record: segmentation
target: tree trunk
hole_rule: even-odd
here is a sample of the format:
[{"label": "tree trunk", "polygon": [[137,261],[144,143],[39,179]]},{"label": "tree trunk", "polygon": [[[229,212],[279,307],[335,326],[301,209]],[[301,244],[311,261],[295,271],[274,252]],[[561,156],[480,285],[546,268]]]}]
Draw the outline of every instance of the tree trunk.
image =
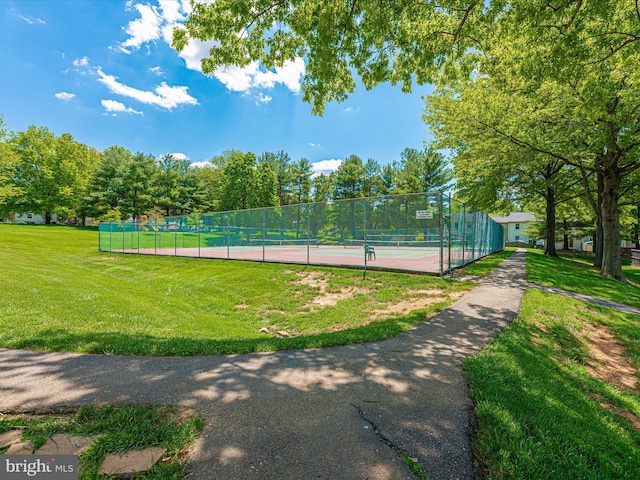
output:
[{"label": "tree trunk", "polygon": [[594,261],[594,267],[602,270],[603,258],[603,254],[604,236],[602,216],[602,208],[604,184],[604,178],[602,173],[598,172],[597,175],[597,208],[596,212],[597,218],[597,231],[596,235],[597,243],[594,243],[594,252],[595,256]]},{"label": "tree trunk", "polygon": [[627,281],[622,271],[622,263],[620,245],[621,241],[619,215],[619,175],[616,169],[609,169],[604,172],[603,177],[602,207],[603,247],[602,267],[601,271],[603,275],[621,281]]},{"label": "tree trunk", "polygon": [[640,204],[638,205],[637,206],[637,222],[634,229],[634,240],[636,249],[640,249]]},{"label": "tree trunk", "polygon": [[45,215],[45,223],[46,225],[50,225],[52,220],[52,214],[50,212],[46,212]]},{"label": "tree trunk", "polygon": [[569,238],[567,221],[565,218],[563,221],[563,250],[567,251],[568,249],[569,251]]},{"label": "tree trunk", "polygon": [[553,257],[558,257],[556,250],[555,243],[556,232],[555,229],[556,218],[555,211],[555,193],[552,188],[548,187],[546,197],[545,195],[546,205],[545,247],[545,255]]}]

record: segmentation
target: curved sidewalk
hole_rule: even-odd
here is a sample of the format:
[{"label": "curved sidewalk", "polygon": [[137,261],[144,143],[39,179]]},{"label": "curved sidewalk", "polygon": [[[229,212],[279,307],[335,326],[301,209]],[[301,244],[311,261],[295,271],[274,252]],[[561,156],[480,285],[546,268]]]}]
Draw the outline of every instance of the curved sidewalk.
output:
[{"label": "curved sidewalk", "polygon": [[534,283],[527,283],[527,287],[533,288],[548,293],[565,296],[591,304],[602,306],[630,314],[640,315],[640,308],[608,300],[602,299],[557,288],[541,285]]},{"label": "curved sidewalk", "polygon": [[474,479],[469,432],[472,407],[460,363],[490,341],[517,314],[525,286],[524,253],[517,252],[503,262],[484,282],[447,309],[400,336],[381,342],[324,349],[227,356],[165,358],[66,354],[0,349],[0,412],[44,410],[58,407],[130,402],[180,405],[194,408],[207,424],[189,459],[190,478],[201,480],[224,479],[353,479],[388,480],[415,478],[401,461],[399,452],[417,460],[431,479]]}]

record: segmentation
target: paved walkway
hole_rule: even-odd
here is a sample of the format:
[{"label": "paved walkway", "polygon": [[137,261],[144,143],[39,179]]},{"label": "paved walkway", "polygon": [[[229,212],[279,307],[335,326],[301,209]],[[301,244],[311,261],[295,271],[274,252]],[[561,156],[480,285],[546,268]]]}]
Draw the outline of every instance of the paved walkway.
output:
[{"label": "paved walkway", "polygon": [[206,427],[188,462],[191,478],[199,480],[226,479],[364,479],[377,480],[414,479],[397,454],[403,452],[417,460],[431,479],[474,479],[469,433],[472,408],[460,362],[486,344],[516,315],[525,287],[524,252],[514,253],[481,284],[450,307],[396,338],[374,343],[323,349],[229,356],[165,358],[49,353],[0,349],[0,411],[45,410],[58,407],[130,402],[191,406],[205,419]]},{"label": "paved walkway", "polygon": [[640,308],[594,297],[556,288],[532,283],[527,283],[528,287],[534,288],[544,292],[565,296],[593,304],[603,306],[623,312],[638,315],[640,315]]}]

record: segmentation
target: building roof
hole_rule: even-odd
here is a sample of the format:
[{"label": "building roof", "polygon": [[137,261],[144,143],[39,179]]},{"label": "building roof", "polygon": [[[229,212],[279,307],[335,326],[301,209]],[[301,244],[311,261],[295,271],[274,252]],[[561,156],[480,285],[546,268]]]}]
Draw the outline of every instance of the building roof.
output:
[{"label": "building roof", "polygon": [[508,216],[504,216],[492,215],[491,218],[496,222],[500,224],[513,223],[523,223],[535,221],[536,219],[533,213],[525,212],[511,212]]}]

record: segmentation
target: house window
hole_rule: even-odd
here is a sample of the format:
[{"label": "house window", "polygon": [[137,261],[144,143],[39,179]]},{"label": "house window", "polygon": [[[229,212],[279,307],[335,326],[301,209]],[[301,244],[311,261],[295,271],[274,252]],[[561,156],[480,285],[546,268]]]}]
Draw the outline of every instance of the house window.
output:
[{"label": "house window", "polygon": [[515,229],[518,230],[520,229],[520,224],[516,223],[515,225]]},{"label": "house window", "polygon": [[515,238],[516,241],[519,241],[520,240],[520,236],[516,235]]},{"label": "house window", "polygon": [[33,216],[30,212],[28,215],[27,213],[27,218],[30,219],[32,219]]}]

